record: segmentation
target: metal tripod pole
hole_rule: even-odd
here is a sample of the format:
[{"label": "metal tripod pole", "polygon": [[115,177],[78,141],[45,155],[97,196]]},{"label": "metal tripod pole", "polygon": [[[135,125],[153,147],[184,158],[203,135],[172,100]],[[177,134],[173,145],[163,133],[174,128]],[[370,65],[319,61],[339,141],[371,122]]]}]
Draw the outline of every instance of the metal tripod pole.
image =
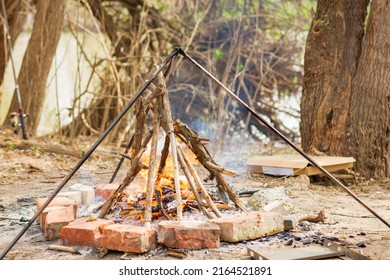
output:
[{"label": "metal tripod pole", "polygon": [[358,197],[336,178],[330,173],[304,152],[300,149],[285,136],[270,124],[234,93],[215,77],[208,71],[187,54],[184,50],[180,49],[179,53],[185,57],[199,69],[203,72],[216,83],[220,86],[232,97],[242,106],[248,110],[253,116],[267,127],[273,132],[277,135],[297,152],[310,162],[314,166],[322,172],[351,196],[360,204],[370,212],[388,227],[390,228],[390,224],[380,216],[372,209],[362,201]]},{"label": "metal tripod pole", "polygon": [[179,47],[175,47],[171,54],[167,57],[160,67],[157,68],[153,74],[150,79],[148,79],[142,87],[130,101],[122,111],[112,122],[103,133],[96,142],[71,171],[57,188],[54,192],[51,197],[46,200],[46,201],[33,217],[31,218],[25,226],[19,233],[3,251],[0,256],[1,261],[6,255],[29,228],[34,222],[41,214],[54,198],[68,182],[72,177],[95,150],[102,142],[111,131],[140,97],[158,74],[167,64],[177,54],[180,49]]},{"label": "metal tripod pole", "polygon": [[23,109],[21,95],[17,79],[16,73],[13,56],[13,52],[11,38],[8,22],[5,4],[4,0],[2,0],[2,7],[4,19],[4,23],[3,24],[4,28],[4,32],[6,36],[8,45],[9,47],[9,52],[12,68],[15,85],[15,90],[18,102],[18,112],[20,121],[20,125],[22,130],[22,137],[25,141],[26,140],[28,139],[27,134],[25,123],[25,114]]}]

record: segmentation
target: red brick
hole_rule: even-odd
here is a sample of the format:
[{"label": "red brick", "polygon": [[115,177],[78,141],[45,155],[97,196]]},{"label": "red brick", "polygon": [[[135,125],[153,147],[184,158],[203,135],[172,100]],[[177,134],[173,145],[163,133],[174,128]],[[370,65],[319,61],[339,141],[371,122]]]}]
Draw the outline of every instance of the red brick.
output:
[{"label": "red brick", "polygon": [[61,230],[61,238],[64,245],[73,245],[86,246],[90,246],[94,247],[96,243],[96,238],[100,236],[101,232],[100,227],[104,225],[114,224],[112,220],[99,219],[92,221],[88,221],[88,218],[79,218],[65,226]]},{"label": "red brick", "polygon": [[121,183],[109,183],[107,184],[103,184],[98,186],[95,190],[95,195],[98,196],[99,196],[105,200],[108,200],[115,192],[118,188],[120,184]]},{"label": "red brick", "polygon": [[49,211],[54,211],[60,209],[64,209],[67,207],[61,206],[48,206],[50,207],[46,207],[45,209],[39,217],[39,223],[42,230],[44,230],[46,221],[47,213],[48,215]]},{"label": "red brick", "polygon": [[60,234],[61,230],[62,227],[67,225],[71,222],[75,220],[76,216],[75,214],[73,205],[68,205],[70,206],[56,209],[52,209],[48,212],[46,216],[45,223],[44,232],[46,240],[52,240],[60,238]]},{"label": "red brick", "polygon": [[255,239],[272,235],[284,231],[284,227],[283,218],[281,214],[274,212],[261,212],[257,211],[255,212],[250,212],[241,214],[237,216],[227,217],[223,217],[209,220],[209,222],[217,224],[220,228],[221,232],[221,241],[234,242],[238,242],[238,241]]},{"label": "red brick", "polygon": [[220,244],[220,230],[218,225],[211,223],[203,221],[163,221],[158,224],[158,232],[157,234],[158,242],[170,248],[189,249],[218,248]]},{"label": "red brick", "polygon": [[[48,213],[50,209],[58,209],[59,207],[63,207],[65,208],[71,205],[73,205],[75,215],[77,212],[77,203],[65,197],[54,197],[53,199],[38,218],[39,218],[39,222],[42,229],[43,230],[44,230],[47,213]],[[43,204],[47,201],[48,198],[38,198],[36,202],[36,207],[37,211],[42,208]]]},{"label": "red brick", "polygon": [[[70,198],[62,197],[54,197],[54,199],[49,203],[48,207],[55,206],[59,206],[68,207],[69,205],[73,205],[76,213],[77,211],[77,204],[76,202],[69,199]],[[47,200],[49,198],[38,198],[36,202],[36,209],[39,210]]]},{"label": "red brick", "polygon": [[143,227],[136,226],[124,224],[116,224],[112,225],[102,226],[102,235],[98,238],[96,242],[96,246],[106,248],[110,250],[113,250],[131,253],[143,253],[155,248],[157,243],[156,233],[156,229],[150,229]]}]

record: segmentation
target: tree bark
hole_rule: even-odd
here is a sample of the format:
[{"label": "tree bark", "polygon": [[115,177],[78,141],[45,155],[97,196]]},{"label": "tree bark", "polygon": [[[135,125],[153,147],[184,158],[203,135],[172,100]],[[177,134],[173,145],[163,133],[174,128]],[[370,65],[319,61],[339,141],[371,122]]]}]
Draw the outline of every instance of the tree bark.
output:
[{"label": "tree bark", "polygon": [[[390,176],[390,96],[388,92],[390,85],[390,55],[389,51],[390,39],[390,20],[387,16],[390,12],[390,1],[371,0],[371,11],[365,28],[366,12],[369,1],[365,0],[351,1],[327,1],[319,0],[318,9],[310,30],[307,42],[305,57],[305,65],[304,88],[301,105],[302,121],[301,127],[302,147],[306,150],[314,148],[327,154],[353,156],[356,160],[355,169],[367,178],[381,178]],[[363,38],[364,26],[366,31]]]},{"label": "tree bark", "polygon": [[[66,0],[50,0],[52,1],[39,0],[37,3],[37,12],[35,16],[34,24],[31,37],[24,57],[18,79],[24,108],[29,115],[28,121],[31,128],[31,132],[35,133],[37,129],[41,112],[44,104],[46,85],[47,79],[52,62],[62,30],[65,6]],[[18,107],[18,102],[16,96],[14,96],[8,113],[15,111]]]},{"label": "tree bark", "polygon": [[390,176],[390,95],[389,91],[390,87],[390,19],[388,16],[390,13],[390,1],[374,0],[371,5],[371,10],[367,24],[366,33],[363,44],[363,48],[357,71],[352,84],[351,101],[347,124],[347,138],[344,144],[344,149],[356,157],[356,168],[367,178],[381,178]]},{"label": "tree bark", "polygon": [[301,102],[301,125],[302,149],[309,151],[313,148],[330,155],[338,155],[343,154],[342,147],[350,101],[350,94],[353,78],[356,72],[359,58],[361,54],[361,46],[364,33],[364,23],[369,0],[318,0],[317,10],[310,29],[306,43],[303,86],[303,90]]}]

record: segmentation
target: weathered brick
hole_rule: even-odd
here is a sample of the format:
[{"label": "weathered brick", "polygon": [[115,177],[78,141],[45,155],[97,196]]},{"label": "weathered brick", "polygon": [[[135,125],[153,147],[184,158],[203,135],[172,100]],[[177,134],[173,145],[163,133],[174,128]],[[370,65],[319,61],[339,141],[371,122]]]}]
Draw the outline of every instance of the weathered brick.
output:
[{"label": "weathered brick", "polygon": [[109,183],[107,184],[102,184],[98,186],[95,190],[95,194],[96,196],[100,196],[103,200],[108,200],[115,192],[118,188],[120,184],[121,183]]},{"label": "weathered brick", "polygon": [[[73,201],[68,198],[64,197],[54,197],[52,201],[49,203],[48,207],[55,206],[61,206],[66,207],[72,204],[75,209],[75,213],[77,210],[77,203]],[[43,205],[47,200],[49,198],[38,198],[36,202],[36,208],[37,210],[41,209]]]},{"label": "weathered brick", "polygon": [[158,224],[158,230],[157,235],[158,243],[162,244],[169,248],[192,249],[214,248],[218,248],[220,244],[220,230],[218,225],[211,223],[203,221],[163,221]]},{"label": "weathered brick", "polygon": [[52,209],[47,213],[44,225],[44,232],[46,240],[52,240],[60,238],[60,234],[61,230],[62,227],[67,225],[71,222],[75,220],[76,217],[73,205],[68,205],[70,206],[56,209]]},{"label": "weathered brick", "polygon": [[155,229],[150,229],[143,227],[124,224],[115,224],[113,225],[107,225],[101,227],[102,231],[102,235],[96,240],[96,246],[106,248],[110,250],[113,250],[131,253],[143,253],[155,248],[157,244],[156,231]]},{"label": "weathered brick", "polygon": [[90,206],[88,205],[92,204],[95,198],[95,189],[90,186],[88,186],[80,184],[75,184],[69,187],[69,189],[73,191],[77,191],[81,192],[82,200],[82,204],[85,205]]},{"label": "weathered brick", "polygon": [[49,206],[45,208],[42,213],[39,217],[39,223],[42,230],[44,230],[45,229],[46,217],[50,210],[51,211],[52,211],[60,209],[64,209],[67,207],[61,206]]},{"label": "weathered brick", "polygon": [[[40,224],[42,229],[44,229],[45,219],[46,221],[46,216],[49,211],[50,210],[46,210],[50,207],[67,207],[71,205],[73,206],[75,215],[77,212],[77,203],[70,199],[66,197],[54,197],[54,198],[44,210],[40,216],[39,217]],[[38,212],[42,207],[45,202],[46,202],[48,198],[38,198],[36,202],[36,208]]]},{"label": "weathered brick", "polygon": [[94,247],[96,243],[96,238],[100,236],[101,232],[100,227],[104,225],[114,224],[114,222],[110,220],[101,219],[91,220],[87,218],[79,218],[65,226],[61,230],[61,238],[64,245],[70,245],[89,246]]},{"label": "weathered brick", "polygon": [[238,241],[255,239],[272,235],[284,231],[283,217],[279,213],[273,212],[261,212],[258,211],[254,212],[250,212],[241,214],[237,216],[216,218],[208,221],[216,224],[220,227],[221,233],[220,241],[234,242],[238,242]]},{"label": "weathered brick", "polygon": [[82,195],[80,191],[64,191],[66,192],[61,192],[57,194],[57,197],[65,197],[77,203],[77,206],[80,207],[82,206]]}]

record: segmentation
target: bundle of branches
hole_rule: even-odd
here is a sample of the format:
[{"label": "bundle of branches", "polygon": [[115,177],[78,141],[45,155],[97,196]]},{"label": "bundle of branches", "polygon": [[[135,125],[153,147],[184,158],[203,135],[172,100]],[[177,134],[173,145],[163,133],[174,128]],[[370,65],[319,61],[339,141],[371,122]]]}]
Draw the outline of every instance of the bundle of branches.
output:
[{"label": "bundle of branches", "polygon": [[[212,218],[212,211],[217,218],[221,216],[220,212],[203,185],[202,181],[184,150],[183,145],[187,146],[196,156],[198,160],[210,173],[210,178],[215,178],[221,195],[226,195],[233,201],[235,205],[243,211],[247,211],[245,206],[231,188],[223,175],[235,176],[234,172],[228,171],[221,167],[214,161],[199,137],[197,133],[179,121],[173,123],[165,78],[160,73],[156,86],[148,92],[146,97],[138,101],[136,111],[136,127],[128,157],[132,163],[125,178],[116,191],[104,204],[100,211],[99,218],[104,218],[121,200],[124,189],[129,185],[143,168],[148,169],[147,183],[145,197],[144,216],[145,222],[150,225],[152,217],[153,207],[157,206],[164,216],[169,217],[161,203],[163,193],[159,184],[165,169],[169,152],[172,156],[174,171],[174,197],[176,201],[176,216],[178,220],[182,219],[183,204],[181,186],[179,176],[179,168],[182,169],[194,196],[197,206],[208,218]],[[157,167],[157,143],[161,127],[165,133],[165,142],[161,154],[159,165]],[[141,162],[141,158],[150,142],[150,155],[147,167]],[[151,131],[146,131],[146,122],[149,115],[152,120],[152,127]],[[132,201],[134,210],[137,201]]]}]

